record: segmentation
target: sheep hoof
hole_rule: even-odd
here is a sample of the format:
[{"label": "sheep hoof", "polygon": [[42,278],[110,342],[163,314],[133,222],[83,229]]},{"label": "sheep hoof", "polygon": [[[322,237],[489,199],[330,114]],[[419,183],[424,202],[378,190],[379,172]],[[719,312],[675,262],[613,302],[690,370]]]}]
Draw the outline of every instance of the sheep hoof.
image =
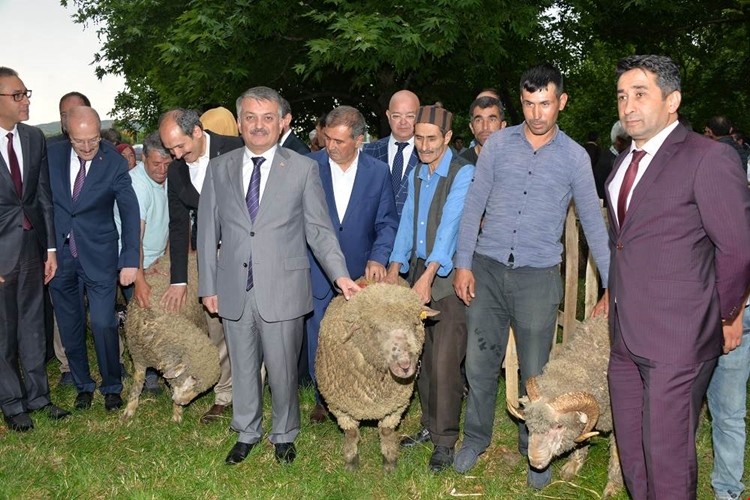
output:
[{"label": "sheep hoof", "polygon": [[359,457],[360,456],[356,455],[350,460],[345,462],[345,470],[352,472],[358,470],[359,466]]},{"label": "sheep hoof", "polygon": [[396,460],[389,461],[384,456],[383,463],[383,471],[387,473],[391,473],[395,472],[396,468]]}]

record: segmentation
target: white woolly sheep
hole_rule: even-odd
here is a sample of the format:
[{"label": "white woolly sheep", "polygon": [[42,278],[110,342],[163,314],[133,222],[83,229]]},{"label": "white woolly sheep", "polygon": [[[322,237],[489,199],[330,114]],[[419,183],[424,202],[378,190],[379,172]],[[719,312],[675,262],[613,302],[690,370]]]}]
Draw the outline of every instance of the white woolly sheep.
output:
[{"label": "white woolly sheep", "polygon": [[355,470],[358,466],[359,422],[363,420],[377,420],[379,430],[384,469],[389,472],[395,469],[399,448],[397,435],[395,431],[410,400],[414,386],[413,381],[424,340],[423,319],[438,313],[423,306],[415,293],[407,287],[383,284],[370,284],[347,301],[342,297],[335,298],[329,306],[321,324],[316,360],[317,381],[320,391],[345,434],[343,452],[346,470]]},{"label": "white woolly sheep", "polygon": [[527,381],[527,396],[522,398],[523,410],[509,406],[509,411],[515,416],[525,421],[529,431],[528,455],[530,464],[537,469],[544,469],[553,458],[577,447],[561,470],[561,478],[571,480],[581,469],[588,454],[587,440],[600,432],[610,433],[610,457],[608,471],[608,481],[603,494],[604,499],[622,489],[623,483],[613,428],[607,377],[610,348],[609,329],[606,317],[587,319],[578,327],[569,340],[554,351],[542,374]]},{"label": "white woolly sheep", "polygon": [[133,379],[127,405],[121,417],[125,420],[131,418],[136,412],[147,368],[154,368],[162,373],[172,390],[173,410],[173,421],[180,422],[182,418],[182,408],[211,387],[219,380],[220,372],[218,349],[209,341],[206,317],[197,295],[197,278],[195,254],[191,254],[188,264],[189,274],[186,303],[178,313],[166,312],[160,304],[159,299],[170,284],[169,270],[170,266],[168,256],[163,257],[150,268],[146,278],[151,288],[151,307],[147,309],[141,308],[134,299],[129,305],[125,328],[126,341],[134,366]]}]

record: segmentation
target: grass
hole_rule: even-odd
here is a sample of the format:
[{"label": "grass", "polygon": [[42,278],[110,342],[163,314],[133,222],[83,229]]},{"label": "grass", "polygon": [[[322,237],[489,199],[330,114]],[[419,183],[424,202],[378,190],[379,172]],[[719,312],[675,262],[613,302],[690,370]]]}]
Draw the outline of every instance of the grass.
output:
[{"label": "grass", "polygon": [[[107,413],[103,407],[103,398],[97,392],[92,408],[59,422],[51,421],[44,415],[33,415],[36,429],[23,435],[0,427],[0,498],[92,498],[179,499],[183,498],[378,499],[476,497],[504,499],[598,499],[606,481],[608,453],[606,438],[594,438],[589,460],[574,482],[559,480],[560,459],[554,462],[553,484],[540,491],[531,490],[525,486],[525,462],[516,450],[516,426],[504,410],[504,394],[499,394],[493,443],[469,475],[463,476],[451,471],[433,475],[426,469],[431,450],[427,445],[401,453],[396,473],[382,473],[377,428],[371,425],[363,427],[360,449],[361,467],[355,474],[345,472],[340,451],[343,437],[334,421],[312,426],[306,418],[314,405],[313,390],[306,388],[301,391],[302,429],[297,441],[298,458],[292,465],[282,466],[275,462],[271,445],[265,439],[242,464],[232,467],[224,465],[224,458],[236,440],[236,434],[229,429],[230,419],[206,427],[197,421],[213,402],[212,394],[205,395],[186,408],[182,424],[171,423],[171,403],[167,394],[143,397],[136,416],[127,423],[120,422],[119,413]],[[699,468],[700,472],[698,498],[712,499],[709,477],[712,461],[710,424],[703,418],[698,440]],[[55,386],[59,375],[56,363],[49,366],[53,402],[70,409],[75,398],[75,389]],[[399,430],[403,434],[414,432],[419,428],[419,404],[414,400]],[[266,391],[264,422],[267,430],[270,420],[269,395]],[[628,498],[623,492],[617,499]]]}]

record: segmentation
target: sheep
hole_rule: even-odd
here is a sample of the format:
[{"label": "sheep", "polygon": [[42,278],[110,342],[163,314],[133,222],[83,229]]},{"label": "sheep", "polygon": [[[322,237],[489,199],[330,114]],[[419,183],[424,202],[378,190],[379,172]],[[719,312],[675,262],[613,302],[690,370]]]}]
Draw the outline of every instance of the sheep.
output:
[{"label": "sheep", "polygon": [[137,409],[147,367],[154,368],[161,372],[171,388],[173,404],[172,420],[179,423],[182,419],[182,409],[197,396],[212,387],[219,380],[220,372],[218,349],[209,341],[206,317],[197,295],[197,283],[196,260],[194,252],[189,258],[188,266],[189,272],[186,303],[178,313],[171,313],[164,310],[158,300],[170,285],[169,258],[165,256],[147,270],[147,280],[151,288],[151,309],[141,308],[134,299],[129,303],[125,327],[126,342],[134,365],[133,379],[127,405],[122,415],[123,421],[133,417]]},{"label": "sheep", "polygon": [[527,396],[521,399],[523,411],[508,404],[509,413],[526,422],[529,432],[528,456],[530,464],[537,469],[544,469],[553,458],[576,447],[560,473],[563,479],[570,480],[577,474],[585,462],[588,452],[587,440],[600,432],[610,433],[610,456],[608,470],[608,481],[603,494],[604,499],[611,496],[623,488],[623,482],[613,428],[607,376],[610,348],[608,318],[599,317],[589,319],[580,324],[569,341],[561,345],[551,356],[541,375],[529,379],[526,384]]},{"label": "sheep", "polygon": [[358,468],[359,421],[377,419],[384,469],[387,473],[395,470],[399,449],[398,437],[395,431],[410,401],[414,387],[413,382],[425,337],[422,319],[439,313],[422,305],[417,295],[410,289],[402,286],[385,284],[370,284],[348,301],[341,297],[334,298],[322,319],[316,358],[316,372],[319,389],[345,435],[343,453],[346,469],[352,471]]}]

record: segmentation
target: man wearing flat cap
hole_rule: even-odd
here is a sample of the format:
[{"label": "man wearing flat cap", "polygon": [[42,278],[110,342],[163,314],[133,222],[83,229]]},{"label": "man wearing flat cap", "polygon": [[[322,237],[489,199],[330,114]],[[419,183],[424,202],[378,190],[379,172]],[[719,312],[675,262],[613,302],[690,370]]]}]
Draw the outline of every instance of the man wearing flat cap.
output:
[{"label": "man wearing flat cap", "polygon": [[466,346],[465,308],[453,291],[453,257],[456,248],[458,229],[466,194],[473,178],[474,166],[453,153],[448,146],[452,136],[452,113],[441,107],[424,105],[417,112],[415,127],[415,144],[420,162],[410,175],[407,196],[390,260],[386,282],[395,283],[399,273],[407,273],[408,281],[424,303],[439,311],[439,315],[426,321],[426,338],[417,382],[422,411],[422,429],[414,435],[404,438],[401,446],[411,446],[432,440],[434,450],[429,462],[430,471],[439,472],[452,464],[458,434],[463,385],[460,369]]}]

